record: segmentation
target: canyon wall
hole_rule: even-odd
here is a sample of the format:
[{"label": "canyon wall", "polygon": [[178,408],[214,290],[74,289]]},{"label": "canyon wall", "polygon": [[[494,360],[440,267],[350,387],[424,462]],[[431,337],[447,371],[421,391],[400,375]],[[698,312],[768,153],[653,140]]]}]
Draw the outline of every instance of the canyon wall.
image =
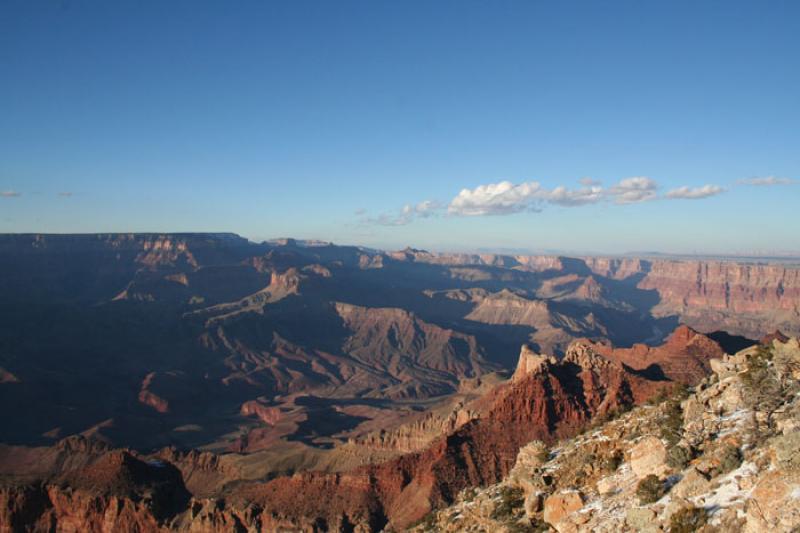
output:
[{"label": "canyon wall", "polygon": [[660,260],[650,262],[646,274],[638,284],[641,289],[658,291],[659,301],[652,311],[655,316],[678,315],[684,323],[703,331],[720,330],[756,338],[776,328],[792,335],[800,334],[800,269],[774,265],[751,264],[714,261],[676,261]]}]

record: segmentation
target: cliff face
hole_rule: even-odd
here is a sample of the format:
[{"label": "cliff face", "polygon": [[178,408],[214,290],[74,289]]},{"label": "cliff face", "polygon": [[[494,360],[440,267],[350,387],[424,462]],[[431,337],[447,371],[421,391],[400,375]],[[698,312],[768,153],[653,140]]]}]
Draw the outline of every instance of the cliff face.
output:
[{"label": "cliff face", "polygon": [[800,334],[800,269],[788,268],[775,265],[754,265],[723,262],[672,261],[653,261],[646,275],[639,284],[639,288],[656,290],[660,298],[653,311],[656,316],[676,315],[689,325],[705,331],[722,330],[757,338],[771,328],[766,324],[771,324],[792,334]]}]

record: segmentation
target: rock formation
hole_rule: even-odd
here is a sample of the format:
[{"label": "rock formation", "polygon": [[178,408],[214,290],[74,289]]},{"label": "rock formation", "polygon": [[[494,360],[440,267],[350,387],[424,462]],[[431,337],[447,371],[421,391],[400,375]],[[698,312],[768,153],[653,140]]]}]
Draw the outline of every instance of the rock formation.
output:
[{"label": "rock formation", "polygon": [[[639,407],[562,443],[548,453],[548,447],[538,440],[521,448],[515,466],[502,482],[477,490],[462,491],[453,506],[431,514],[411,531],[435,531],[452,532],[469,530],[588,532],[695,531],[794,532],[800,524],[800,424],[800,342],[795,339],[773,339],[768,346],[756,346],[710,361],[714,371],[685,396],[667,397],[661,404]],[[781,385],[769,389],[770,398],[754,399],[753,393],[764,390],[772,379]]]}]

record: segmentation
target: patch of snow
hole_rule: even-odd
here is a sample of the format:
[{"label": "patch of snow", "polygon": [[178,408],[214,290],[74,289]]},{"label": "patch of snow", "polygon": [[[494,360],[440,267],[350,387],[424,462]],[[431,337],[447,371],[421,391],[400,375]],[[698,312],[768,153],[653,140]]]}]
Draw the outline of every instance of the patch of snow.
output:
[{"label": "patch of snow", "polygon": [[720,417],[719,420],[723,422],[745,418],[746,415],[750,414],[750,409],[740,408],[727,415]]},{"label": "patch of snow", "polygon": [[584,513],[594,511],[598,511],[603,508],[602,501],[603,500],[597,499],[585,505],[577,512]]},{"label": "patch of snow", "polygon": [[697,496],[691,499],[697,504],[700,498],[703,498],[703,507],[712,515],[716,514],[719,510],[729,507],[734,504],[746,500],[750,495],[753,489],[744,490],[739,488],[738,479],[744,477],[750,477],[754,475],[759,471],[756,465],[750,462],[746,462],[736,469],[723,476],[719,481],[719,485],[714,491],[709,494]]}]

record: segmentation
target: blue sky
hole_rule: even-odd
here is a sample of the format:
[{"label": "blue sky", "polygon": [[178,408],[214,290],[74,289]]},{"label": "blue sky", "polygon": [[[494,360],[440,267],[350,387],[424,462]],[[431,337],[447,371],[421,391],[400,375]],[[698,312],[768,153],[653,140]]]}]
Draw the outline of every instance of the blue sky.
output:
[{"label": "blue sky", "polygon": [[436,249],[509,248],[617,253],[632,250],[710,253],[800,250],[800,2],[537,2],[349,2],[7,1],[0,3],[0,232],[184,231],[233,231],[256,240],[289,235],[392,248],[408,245]]}]

